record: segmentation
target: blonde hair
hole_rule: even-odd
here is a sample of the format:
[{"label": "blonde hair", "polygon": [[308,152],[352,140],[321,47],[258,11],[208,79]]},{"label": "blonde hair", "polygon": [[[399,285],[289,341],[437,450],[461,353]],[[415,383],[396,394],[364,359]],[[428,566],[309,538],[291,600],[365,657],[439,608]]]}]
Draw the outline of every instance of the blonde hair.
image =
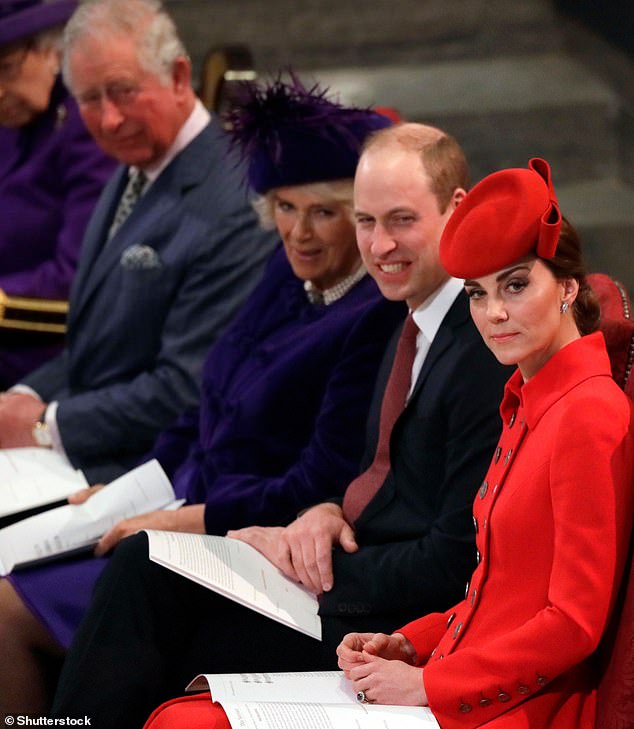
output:
[{"label": "blonde hair", "polygon": [[[342,204],[347,210],[351,223],[354,224],[353,205],[353,179],[347,178],[342,180],[317,182],[293,186],[288,186],[299,188],[320,198],[325,202]],[[273,188],[262,195],[258,195],[253,199],[252,204],[258,216],[259,222],[264,229],[271,230],[275,228],[274,215],[274,210],[277,188]]]}]

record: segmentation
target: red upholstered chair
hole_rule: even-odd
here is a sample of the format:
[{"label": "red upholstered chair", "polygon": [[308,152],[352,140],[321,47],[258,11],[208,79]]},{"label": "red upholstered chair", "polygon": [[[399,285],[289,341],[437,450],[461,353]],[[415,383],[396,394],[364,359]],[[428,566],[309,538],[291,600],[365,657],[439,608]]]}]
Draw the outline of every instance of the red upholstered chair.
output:
[{"label": "red upholstered chair", "polygon": [[601,328],[604,334],[612,365],[613,375],[617,383],[634,400],[634,376],[632,372],[634,361],[634,322],[631,301],[623,285],[604,274],[594,273],[589,276],[588,280],[593,290],[599,299],[602,317]]},{"label": "red upholstered chair", "polygon": [[[610,627],[600,647],[598,655],[600,669],[596,729],[634,729],[634,541],[627,562],[620,596],[616,606]],[[591,274],[589,281],[600,302],[602,313],[601,328],[605,335],[615,380],[634,400],[634,376],[632,372],[634,360],[634,323],[630,301],[624,287],[603,274]]]}]

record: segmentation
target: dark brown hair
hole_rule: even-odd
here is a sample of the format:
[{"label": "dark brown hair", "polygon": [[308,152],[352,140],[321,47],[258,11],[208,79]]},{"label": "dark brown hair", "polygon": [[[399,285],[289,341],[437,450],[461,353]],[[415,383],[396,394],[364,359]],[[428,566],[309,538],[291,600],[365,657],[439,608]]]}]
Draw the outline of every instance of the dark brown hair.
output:
[{"label": "dark brown hair", "polygon": [[579,282],[579,290],[575,301],[572,306],[572,310],[577,327],[582,335],[590,334],[599,328],[600,318],[600,308],[598,300],[586,280],[587,270],[582,256],[580,240],[576,231],[567,219],[563,217],[558,245],[554,257],[550,259],[541,259],[558,280],[573,278]]}]

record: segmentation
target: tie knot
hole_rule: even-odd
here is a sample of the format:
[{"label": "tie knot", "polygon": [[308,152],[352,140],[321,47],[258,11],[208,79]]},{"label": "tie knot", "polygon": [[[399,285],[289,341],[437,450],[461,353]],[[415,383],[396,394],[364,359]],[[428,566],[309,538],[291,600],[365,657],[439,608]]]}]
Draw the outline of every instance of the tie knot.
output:
[{"label": "tie knot", "polygon": [[411,341],[412,339],[416,339],[419,329],[416,323],[413,318],[413,316],[410,312],[406,318],[404,323],[403,328],[401,335],[402,339]]}]

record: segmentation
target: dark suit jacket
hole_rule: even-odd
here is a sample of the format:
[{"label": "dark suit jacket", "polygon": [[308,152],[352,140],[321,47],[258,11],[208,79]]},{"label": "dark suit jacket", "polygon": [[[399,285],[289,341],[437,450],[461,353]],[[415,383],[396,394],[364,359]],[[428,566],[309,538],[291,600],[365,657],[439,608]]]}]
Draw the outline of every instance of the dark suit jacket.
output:
[{"label": "dark suit jacket", "polygon": [[[276,236],[260,232],[244,191],[240,167],[229,156],[221,127],[213,120],[163,171],[107,245],[105,239],[128,174],[126,168],[120,168],[105,189],[86,231],[78,273],[72,290],[67,349],[58,357],[24,379],[45,401],[58,400],[57,420],[64,446],[72,464],[85,470],[90,481],[109,479],[124,471],[148,450],[157,434],[185,409],[197,403],[201,368],[205,353],[256,282],[264,262],[276,242]],[[126,250],[143,245],[140,256],[130,261]]]},{"label": "dark suit jacket", "polygon": [[[452,602],[453,595],[461,598],[475,562],[474,531],[471,514],[473,499],[488,466],[501,429],[498,411],[505,381],[513,370],[500,366],[483,342],[470,318],[466,294],[461,292],[446,316],[430,348],[408,404],[394,427],[391,440],[391,469],[384,484],[354,524],[360,550],[355,554],[334,551],[334,588],[320,598],[320,615],[347,618],[368,616],[375,630],[396,628],[395,615],[420,615]],[[373,458],[377,437],[380,402],[394,354],[395,340],[381,371],[370,419],[367,461]],[[385,629],[376,616],[386,616]]]}]

